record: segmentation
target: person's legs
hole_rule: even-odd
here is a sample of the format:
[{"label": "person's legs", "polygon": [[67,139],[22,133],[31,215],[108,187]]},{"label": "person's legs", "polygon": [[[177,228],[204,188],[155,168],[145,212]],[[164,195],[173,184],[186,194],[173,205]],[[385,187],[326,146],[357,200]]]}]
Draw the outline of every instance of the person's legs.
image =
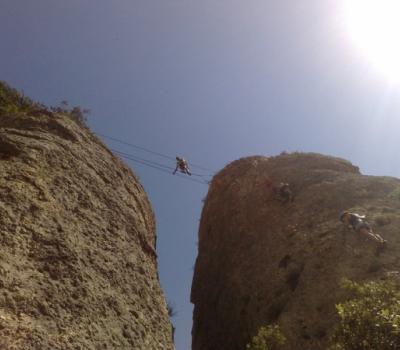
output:
[{"label": "person's legs", "polygon": [[379,243],[384,243],[385,241],[379,234],[373,233],[371,229],[366,227],[363,227],[359,229],[359,232],[366,237],[370,239],[374,240]]}]

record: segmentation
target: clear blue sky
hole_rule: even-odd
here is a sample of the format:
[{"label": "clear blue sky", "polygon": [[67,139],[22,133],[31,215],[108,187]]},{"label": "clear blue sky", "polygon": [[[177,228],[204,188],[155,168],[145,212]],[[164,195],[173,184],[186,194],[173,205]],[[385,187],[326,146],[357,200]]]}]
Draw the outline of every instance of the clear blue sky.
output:
[{"label": "clear blue sky", "polygon": [[[173,156],[180,154],[195,163],[217,170],[233,159],[253,154],[274,155],[284,151],[312,151],[344,157],[360,167],[366,174],[400,176],[400,164],[397,160],[399,141],[399,88],[388,83],[354,47],[343,24],[340,0],[275,0],[204,0],[200,1],[182,0],[0,0],[0,78],[37,100],[53,105],[62,100],[91,109],[89,124],[93,130]],[[190,350],[192,307],[189,301],[192,270],[197,252],[197,232],[202,203],[208,187],[130,163],[139,176],[150,198],[157,217],[159,267],[162,286],[168,298],[176,307],[178,314],[175,318],[177,350]],[[140,155],[135,150],[109,141],[110,147]],[[165,162],[162,158],[151,158],[156,161]]]}]

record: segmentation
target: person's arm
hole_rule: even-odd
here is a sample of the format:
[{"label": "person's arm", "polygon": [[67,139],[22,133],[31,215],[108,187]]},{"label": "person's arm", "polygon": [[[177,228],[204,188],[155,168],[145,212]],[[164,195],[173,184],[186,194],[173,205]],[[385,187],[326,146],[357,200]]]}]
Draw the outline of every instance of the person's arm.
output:
[{"label": "person's arm", "polygon": [[175,174],[178,169],[178,166],[180,165],[177,164],[175,169],[173,173],[174,176]]}]

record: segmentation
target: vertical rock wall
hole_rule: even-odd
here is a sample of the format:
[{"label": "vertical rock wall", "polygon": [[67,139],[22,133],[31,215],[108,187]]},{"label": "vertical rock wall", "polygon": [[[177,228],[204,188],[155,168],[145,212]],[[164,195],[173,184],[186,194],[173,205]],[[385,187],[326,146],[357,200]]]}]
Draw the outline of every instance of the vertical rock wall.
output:
[{"label": "vertical rock wall", "polygon": [[133,349],[148,350],[173,349],[170,324],[165,300],[159,284],[155,248],[155,224],[152,209],[145,193],[136,176],[95,137],[85,128],[66,117],[39,115],[9,115],[0,118],[0,349],[52,349]]},{"label": "vertical rock wall", "polygon": [[[399,254],[400,250],[400,181],[394,178],[365,176],[360,174],[357,168],[341,159],[314,154],[289,154],[271,158],[255,157],[241,159],[230,164],[216,175],[211,184],[203,209],[199,233],[199,251],[195,267],[191,297],[194,308],[192,336],[192,350],[244,350],[251,337],[255,335],[260,327],[277,322],[288,340],[285,349],[300,350],[326,349],[330,337],[337,321],[335,305],[345,295],[339,286],[341,278],[345,277],[358,281],[382,278],[400,270]],[[360,237],[339,222],[339,212],[345,209],[351,209],[361,214],[366,214],[375,231],[388,240],[387,250],[379,252],[375,243]],[[276,199],[267,185],[268,179],[277,184],[282,181],[290,183],[295,197],[294,203],[283,204]]]}]

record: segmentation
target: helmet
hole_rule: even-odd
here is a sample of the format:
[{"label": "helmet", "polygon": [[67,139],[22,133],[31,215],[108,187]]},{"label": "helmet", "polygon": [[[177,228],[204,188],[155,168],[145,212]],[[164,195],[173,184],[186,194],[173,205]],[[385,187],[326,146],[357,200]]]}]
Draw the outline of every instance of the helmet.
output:
[{"label": "helmet", "polygon": [[350,214],[349,213],[348,211],[342,211],[339,216],[339,219],[342,223],[343,221],[343,219],[346,214]]}]

